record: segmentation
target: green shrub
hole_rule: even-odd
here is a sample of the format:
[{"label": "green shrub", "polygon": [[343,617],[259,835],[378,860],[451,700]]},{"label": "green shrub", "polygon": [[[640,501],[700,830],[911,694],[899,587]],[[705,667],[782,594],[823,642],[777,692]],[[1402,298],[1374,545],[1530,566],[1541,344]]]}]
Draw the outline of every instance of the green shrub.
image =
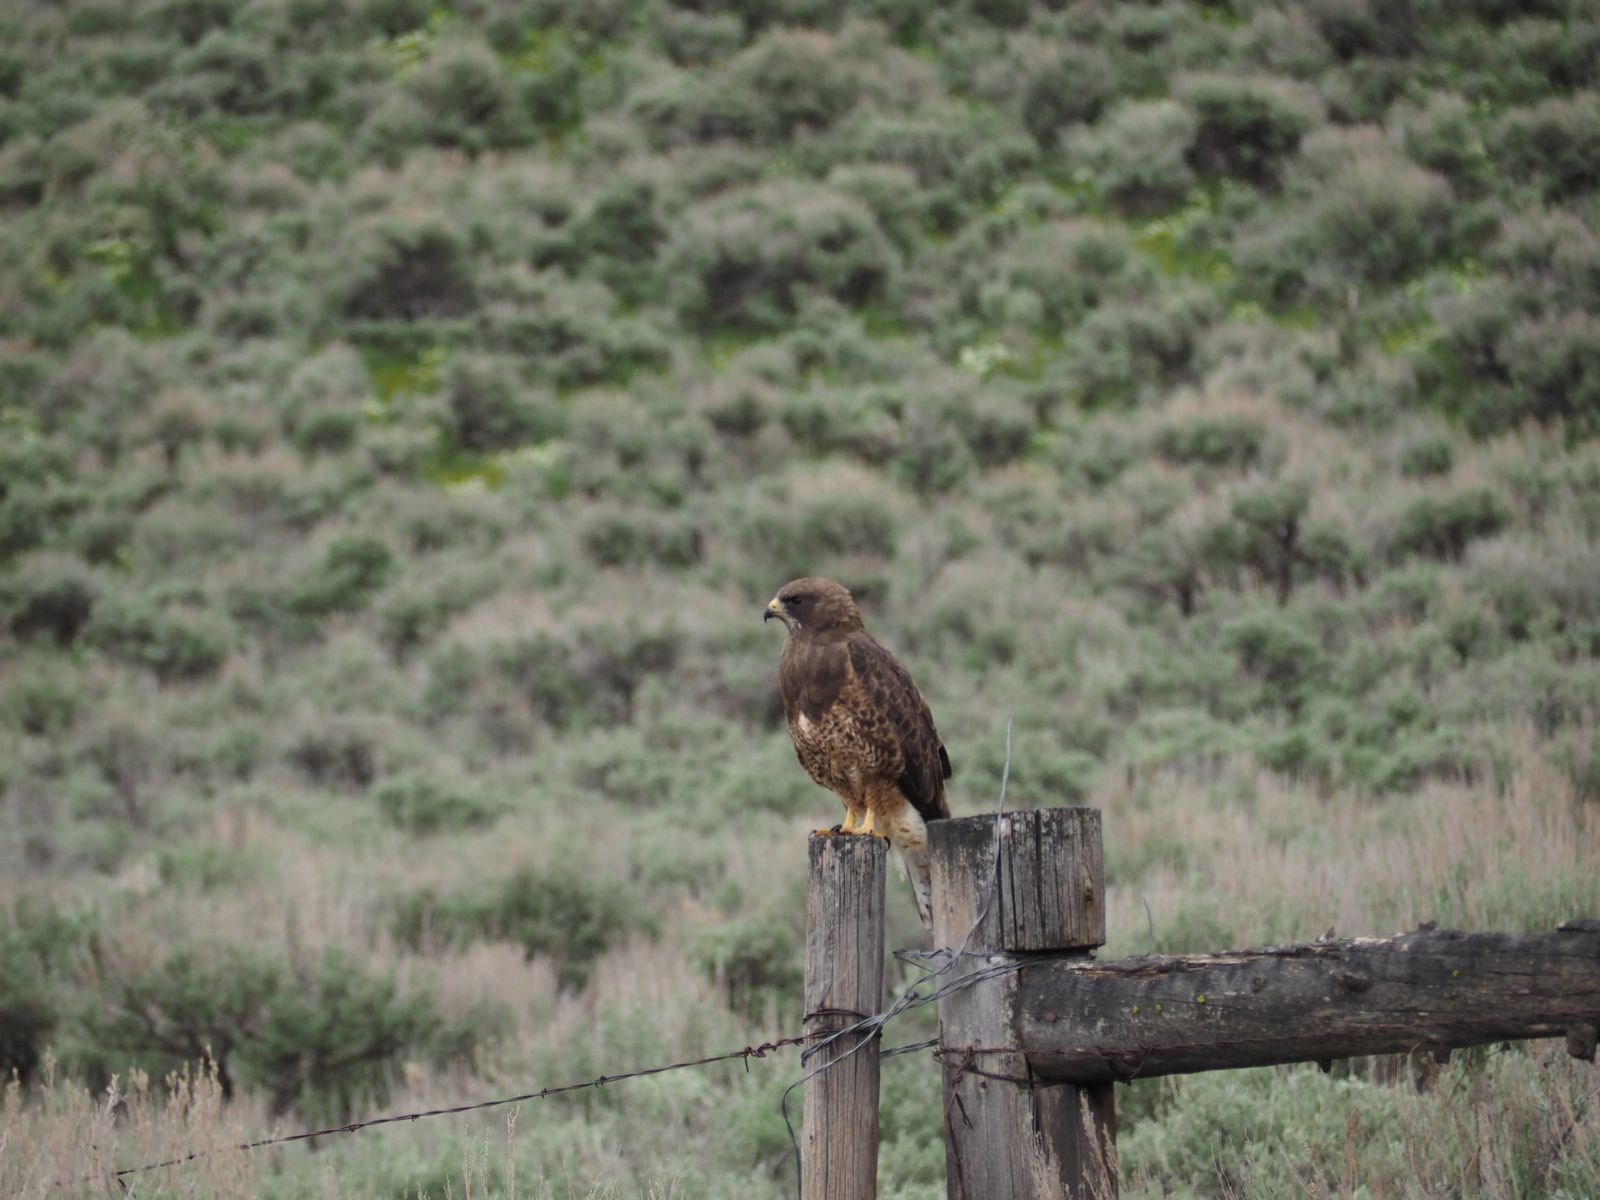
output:
[{"label": "green shrub", "polygon": [[0,445],[0,565],[32,550],[63,529],[72,516],[84,507],[88,498],[70,482],[69,458],[58,445],[45,440],[29,421],[8,420],[0,428],[8,444]]},{"label": "green shrub", "polygon": [[468,609],[490,585],[451,572],[442,577],[405,582],[390,591],[378,609],[379,637],[391,654],[403,659],[427,645],[458,614]]},{"label": "green shrub", "polygon": [[1198,599],[1207,582],[1207,547],[1203,539],[1169,525],[1144,531],[1130,546],[1118,565],[1118,581],[1154,604],[1174,603],[1182,617],[1194,616]]},{"label": "green shrub", "polygon": [[1443,299],[1437,307],[1452,365],[1471,385],[1458,400],[1470,429],[1483,435],[1514,427],[1529,419],[1564,421],[1574,436],[1596,428],[1596,326],[1588,311],[1600,302],[1600,237],[1569,213],[1537,211],[1505,223],[1500,238],[1489,248],[1488,261],[1501,270],[1463,295]]},{"label": "green shrub", "polygon": [[79,675],[65,661],[52,661],[41,657],[26,659],[20,663],[9,666],[0,689],[0,716],[25,733],[40,737],[55,737],[71,728],[77,720],[85,699]]},{"label": "green shrub", "polygon": [[760,1022],[772,1014],[796,1014],[802,998],[803,977],[800,938],[792,923],[774,916],[752,916],[710,928],[696,938],[691,951],[702,972],[722,989],[727,1006],[747,1020]]},{"label": "green shrub", "polygon": [[474,453],[502,451],[533,441],[541,441],[558,434],[562,426],[562,414],[553,397],[531,390],[519,381],[512,362],[498,356],[459,354],[448,359],[440,378],[445,402],[445,432],[455,447]]},{"label": "green shrub", "polygon": [[1096,126],[1071,138],[1068,157],[1086,165],[1093,173],[1100,194],[1125,211],[1137,214],[1156,213],[1176,205],[1196,182],[1189,158],[1200,126],[1192,110],[1173,100],[1122,101],[1108,112]]},{"label": "green shrub", "polygon": [[363,424],[363,405],[371,390],[368,374],[359,356],[347,346],[335,343],[297,365],[290,373],[284,389],[281,412],[286,430],[301,451],[308,454],[343,452],[355,444]]},{"label": "green shrub", "polygon": [[748,108],[751,97],[738,95],[724,80],[685,72],[663,73],[629,96],[629,113],[654,146],[665,149],[678,144],[749,138],[754,130],[754,122]]},{"label": "green shrub", "polygon": [[319,562],[291,588],[288,601],[292,610],[304,616],[322,617],[338,611],[363,608],[387,580],[395,564],[393,552],[383,540],[371,535],[351,533],[339,536],[326,546]]},{"label": "green shrub", "polygon": [[[508,276],[491,285],[479,322],[483,340],[491,349],[519,358],[536,376],[562,389],[625,379],[637,371],[665,366],[670,354],[665,340],[646,319],[621,315],[610,289],[592,280],[567,280],[560,272],[549,272],[530,279]],[[547,408],[540,419],[554,428],[557,416]]]},{"label": "green shrub", "polygon": [[240,886],[259,870],[259,863],[249,849],[238,849],[212,841],[193,840],[162,848],[157,857],[157,867],[162,884],[175,891],[190,888],[201,891],[212,891]]},{"label": "green shrub", "polygon": [[1327,661],[1317,640],[1290,615],[1261,613],[1241,619],[1228,627],[1225,636],[1244,673],[1259,682],[1258,701],[1295,716],[1303,709],[1314,687],[1323,677],[1327,669]]},{"label": "green shrub", "polygon": [[226,781],[245,781],[251,779],[266,758],[265,738],[260,729],[242,723],[232,725],[216,734],[210,741],[205,753],[205,769],[214,776]]},{"label": "green shrub", "polygon": [[199,43],[175,57],[165,78],[147,93],[147,100],[155,111],[193,120],[209,111],[245,116],[257,115],[292,106],[300,99],[292,92],[294,77],[281,69],[269,46],[252,38],[217,29],[208,32]]},{"label": "green shrub", "polygon": [[912,407],[904,418],[892,466],[895,477],[905,483],[917,495],[927,497],[957,490],[975,471],[976,463],[969,445],[937,407],[918,405]]},{"label": "green shrub", "polygon": [[239,1049],[259,1036],[266,1019],[265,1008],[284,985],[282,968],[264,957],[227,946],[203,955],[193,950],[175,950],[158,966],[129,972],[106,981],[90,1009],[83,1014],[84,1043],[77,1053],[87,1067],[99,1066],[108,1074],[131,1060],[159,1076],[184,1064],[209,1060],[216,1064],[218,1082],[225,1100],[234,1097],[240,1072]]},{"label": "green shrub", "polygon": [[658,189],[648,180],[623,179],[604,190],[572,225],[573,247],[595,274],[625,300],[635,304],[653,296],[657,285],[656,256],[668,237],[668,227],[662,213]]},{"label": "green shrub", "polygon": [[1163,428],[1156,437],[1156,451],[1169,461],[1180,464],[1239,470],[1246,470],[1259,465],[1266,440],[1266,429],[1259,419],[1241,415],[1227,415],[1216,417],[1199,417]]},{"label": "green shrub", "polygon": [[923,237],[923,217],[920,195],[915,175],[904,166],[888,164],[852,163],[836,167],[828,174],[826,182],[829,187],[864,204],[871,210],[879,226],[897,251],[903,255],[912,255]]},{"label": "green shrub", "polygon": [[1518,312],[1580,310],[1600,304],[1600,234],[1569,210],[1539,210],[1504,220],[1500,235],[1485,253],[1485,261],[1505,274],[1498,282],[1507,289],[1508,306]]},{"label": "green shrub", "polygon": [[796,533],[799,543],[819,556],[863,555],[885,557],[893,554],[896,523],[893,513],[885,510],[873,497],[844,494],[823,494],[811,498],[802,513]]},{"label": "green shrub", "polygon": [[1600,92],[1580,92],[1570,97],[1549,99],[1528,108],[1512,110],[1501,117],[1492,130],[1492,151],[1500,167],[1514,179],[1530,181],[1549,200],[1571,199],[1600,187]]},{"label": "green shrub", "polygon": [[407,89],[427,115],[426,138],[433,143],[477,153],[490,147],[511,145],[522,139],[523,131],[517,127],[513,95],[499,56],[478,40],[446,43],[406,78]]},{"label": "green shrub", "polygon": [[1433,435],[1412,441],[1400,450],[1399,465],[1401,476],[1411,479],[1422,479],[1448,475],[1453,468],[1454,458],[1454,449],[1452,441],[1443,435]]},{"label": "green shrub", "polygon": [[581,534],[584,550],[598,565],[614,567],[654,565],[670,568],[690,567],[700,561],[705,550],[700,527],[682,514],[629,510],[600,510],[585,520]]},{"label": "green shrub", "polygon": [[1052,221],[1024,231],[997,250],[982,246],[974,252],[970,266],[962,263],[962,307],[996,324],[1008,323],[1001,314],[986,311],[984,291],[1000,283],[1011,293],[1033,298],[1038,316],[1033,323],[1041,334],[1056,334],[1079,323],[1097,304],[1147,284],[1135,266],[1135,251],[1126,234],[1115,225],[1077,221]]},{"label": "green shrub", "polygon": [[1325,786],[1330,782],[1333,774],[1333,759],[1323,740],[1314,732],[1297,726],[1287,732],[1268,737],[1257,749],[1256,756],[1263,766],[1294,779],[1316,780]]},{"label": "green shrub", "polygon": [[15,637],[25,641],[47,637],[63,648],[73,643],[90,619],[100,592],[94,576],[74,560],[40,555],[32,558],[16,574],[0,577],[0,616]]},{"label": "green shrub", "polygon": [[380,749],[372,730],[361,722],[336,718],[325,718],[307,723],[294,737],[287,748],[287,760],[311,783],[318,786],[364,790],[376,780],[380,771]]},{"label": "green shrub", "polygon": [[1573,438],[1591,437],[1600,432],[1600,318],[1586,312],[1573,312],[1519,322],[1509,330],[1499,349],[1512,389],[1497,418],[1508,425],[1519,412],[1545,422],[1562,421]]},{"label": "green shrub", "polygon": [[1487,488],[1472,488],[1441,497],[1425,495],[1410,503],[1401,513],[1389,541],[1390,557],[1397,560],[1412,556],[1425,556],[1448,562],[1460,561],[1471,542],[1499,533],[1511,520],[1511,512],[1498,494]]},{"label": "green shrub", "polygon": [[1016,394],[996,384],[978,389],[975,395],[954,399],[947,412],[979,465],[986,468],[1003,466],[1023,456],[1035,433],[1034,415]]},{"label": "green shrub", "polygon": [[671,627],[642,628],[632,624],[621,630],[599,625],[581,630],[570,640],[543,633],[510,641],[498,649],[494,660],[497,672],[514,685],[541,720],[560,729],[604,721],[627,722],[632,719],[635,694],[645,679],[671,671],[676,664],[681,642]]},{"label": "green shrub", "polygon": [[1113,404],[1134,405],[1188,378],[1201,333],[1216,313],[1216,300],[1207,289],[1175,286],[1155,302],[1114,302],[1096,308],[1067,339],[1069,363],[1068,376],[1080,403],[1089,409]]},{"label": "green shrub", "polygon": [[1347,277],[1384,286],[1402,282],[1452,246],[1456,217],[1450,186],[1437,175],[1387,154],[1361,150],[1334,172],[1318,180],[1315,194],[1309,196],[1312,252],[1329,255]]},{"label": "green shrub", "polygon": [[828,128],[852,107],[863,80],[858,68],[845,57],[831,36],[810,30],[779,30],[769,33],[729,61],[724,71],[729,100],[746,110],[753,137],[768,143],[788,140],[801,132],[816,133]]},{"label": "green shrub", "polygon": [[326,950],[312,969],[295,972],[299,977],[272,997],[257,1041],[242,1056],[253,1081],[265,1087],[277,1112],[291,1109],[312,1122],[345,1120],[358,1112],[385,1106],[405,1058],[425,1056],[440,1064],[470,1062],[476,1043],[493,1025],[481,1011],[461,1021],[444,1021],[426,994],[401,995],[393,978],[370,974],[343,952]]},{"label": "green shrub", "polygon": [[488,824],[499,815],[499,806],[475,788],[458,783],[448,783],[434,776],[416,771],[387,777],[375,788],[373,794],[380,812],[392,824],[408,832],[423,835],[461,830]]},{"label": "green shrub", "polygon": [[554,959],[562,986],[577,989],[585,985],[596,960],[616,941],[638,926],[635,906],[622,887],[579,872],[570,865],[543,872],[524,867],[494,884],[443,898],[427,888],[403,899],[395,917],[395,936],[415,946],[431,937],[452,944],[465,944],[481,936],[519,943],[528,957],[547,955]]},{"label": "green shrub", "polygon": [[102,650],[153,672],[162,683],[192,682],[214,675],[234,650],[235,632],[218,613],[166,603],[156,594],[111,595],[97,607],[87,630],[87,638]]},{"label": "green shrub", "polygon": [[585,723],[595,718],[595,697],[584,685],[572,647],[552,635],[542,633],[514,641],[497,650],[494,661],[495,669],[514,685],[540,719],[557,728]]},{"label": "green shrub", "polygon": [[701,12],[674,6],[662,6],[653,12],[653,30],[674,63],[687,67],[703,66],[729,57],[738,50],[745,40],[745,23],[737,13],[713,11]]},{"label": "green shrub", "polygon": [[901,166],[912,170],[923,190],[922,209],[929,222],[948,233],[975,209],[994,203],[1009,185],[1027,173],[1036,163],[1039,149],[1031,138],[1015,130],[1001,113],[944,99],[908,113],[878,113],[856,117],[843,123],[835,143],[841,161]]},{"label": "green shrub", "polygon": [[1288,189],[1296,201],[1291,216],[1261,214],[1240,232],[1232,251],[1241,278],[1253,291],[1279,299],[1294,299],[1308,293],[1322,300],[1348,303],[1351,286],[1390,287],[1404,282],[1456,248],[1468,233],[1470,211],[1458,205],[1447,180],[1405,159],[1374,129],[1328,130],[1307,137],[1300,158],[1288,174]]},{"label": "green shrub", "polygon": [[1116,89],[1116,74],[1112,60],[1101,48],[1080,43],[1070,43],[1052,49],[1051,53],[1028,65],[1021,80],[1018,101],[1022,123],[1043,149],[1055,150],[1071,126],[1096,120]]},{"label": "green shrub", "polygon": [[680,285],[678,308],[685,321],[704,330],[728,327],[772,331],[781,327],[798,312],[802,292],[812,288],[847,304],[863,304],[882,297],[894,273],[895,255],[869,211],[857,201],[820,185],[767,184],[713,201],[687,212],[670,250],[671,270]]},{"label": "green shrub", "polygon": [[1200,176],[1236,176],[1258,187],[1275,187],[1282,162],[1296,151],[1302,138],[1319,122],[1322,113],[1314,92],[1275,78],[1216,73],[1184,75],[1175,83],[1174,94],[1193,113],[1196,125],[1186,153],[1189,164]]},{"label": "green shrub", "polygon": [[0,1070],[8,1080],[16,1078],[25,1086],[34,1081],[54,1034],[68,1013],[58,986],[62,976],[69,973],[75,964],[94,955],[98,947],[98,919],[91,910],[69,911],[22,895],[0,914]]},{"label": "green shrub", "polygon": [[1490,616],[1483,608],[1476,606],[1460,606],[1445,614],[1442,632],[1446,642],[1455,654],[1460,665],[1464,665],[1473,659],[1482,657],[1492,645],[1494,630]]},{"label": "green shrub", "polygon": [[[1093,754],[1064,744],[1064,738],[1054,730],[1018,729],[1013,740],[1013,754],[1007,794],[1008,809],[1082,804],[1092,793],[1102,766]],[[970,786],[997,790],[1005,761],[1004,737],[984,739],[958,760],[963,779],[978,781]]]},{"label": "green shrub", "polygon": [[814,387],[791,391],[783,400],[780,418],[783,427],[798,444],[814,455],[843,451],[874,465],[881,463],[894,453],[899,437],[899,424],[905,408],[904,398],[897,389],[882,388],[845,389]]},{"label": "green shrub", "polygon": [[1310,504],[1309,488],[1299,483],[1284,483],[1263,488],[1241,495],[1231,505],[1231,514],[1238,527],[1238,536],[1233,544],[1241,562],[1256,573],[1260,579],[1273,585],[1280,605],[1287,603],[1295,582],[1295,571],[1303,556],[1301,544],[1304,520]]},{"label": "green shrub", "polygon": [[1400,113],[1404,143],[1408,154],[1419,164],[1448,178],[1456,188],[1472,193],[1480,192],[1492,179],[1493,167],[1486,145],[1481,117],[1464,97],[1450,93],[1432,95],[1422,109]]},{"label": "green shrub", "polygon": [[302,970],[232,945],[172,952],[163,962],[112,977],[83,1022],[83,1037],[74,1057],[106,1074],[131,1060],[157,1077],[198,1061],[214,1061],[223,1098],[233,1098],[241,1082],[264,1088],[277,1114],[295,1110],[303,1119],[315,1122],[349,1119],[356,1111],[386,1104],[403,1057],[421,1054],[447,1060],[470,1053],[475,1037],[469,1026],[442,1022],[426,995],[400,996],[393,980],[367,973],[342,952],[330,950]]},{"label": "green shrub", "polygon": [[476,286],[466,247],[457,231],[435,214],[377,218],[357,230],[348,249],[349,265],[341,274],[348,278],[339,306],[343,317],[357,320],[401,320],[460,316],[475,307]]},{"label": "green shrub", "polygon": [[234,5],[228,0],[157,0],[138,15],[148,27],[177,34],[185,44],[193,45],[201,41],[209,32],[227,25],[232,20]]}]

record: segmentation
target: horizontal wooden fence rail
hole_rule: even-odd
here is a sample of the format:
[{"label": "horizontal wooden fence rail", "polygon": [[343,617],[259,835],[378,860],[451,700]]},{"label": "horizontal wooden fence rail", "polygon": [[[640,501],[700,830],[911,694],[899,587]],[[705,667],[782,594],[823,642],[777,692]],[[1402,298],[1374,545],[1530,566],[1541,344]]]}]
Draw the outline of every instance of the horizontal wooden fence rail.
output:
[{"label": "horizontal wooden fence rail", "polygon": [[1471,933],[1422,929],[1387,938],[1349,938],[1208,955],[1138,958],[1109,963],[1049,963],[1020,971],[1013,1015],[1020,1047],[1033,1074],[1048,1082],[1085,1084],[1180,1073],[1465,1046],[1512,1040],[1566,1036],[1575,1054],[1593,1056],[1593,1031],[1600,1022],[1600,934],[1575,927],[1548,933]]}]

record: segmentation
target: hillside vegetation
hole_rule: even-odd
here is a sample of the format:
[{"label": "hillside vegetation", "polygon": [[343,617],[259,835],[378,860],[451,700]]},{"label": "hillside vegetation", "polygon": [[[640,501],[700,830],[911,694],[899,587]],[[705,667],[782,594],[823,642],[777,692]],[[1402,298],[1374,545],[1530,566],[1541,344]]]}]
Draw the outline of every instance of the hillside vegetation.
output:
[{"label": "hillside vegetation", "polygon": [[[797,1029],[806,831],[840,814],[794,763],[774,685],[779,633],[758,618],[775,587],[801,573],[841,578],[923,687],[950,751],[958,813],[993,807],[1014,721],[1008,804],[1104,808],[1111,956],[1441,925],[1536,930],[1600,907],[1600,16],[1581,0],[1236,0],[1221,4],[895,0],[5,0],[0,13],[0,1064],[0,1192],[41,1195],[61,1180],[317,1123],[507,1094],[733,1048]],[[1600,1194],[1596,1075],[1544,1043],[1417,1068],[1379,1061],[1141,1083],[1118,1093],[1125,1196],[1572,1197]],[[646,1079],[500,1113],[400,1126],[145,1176],[142,1195],[785,1197],[794,1178],[778,1095],[799,1073],[792,1058]],[[937,1069],[919,1055],[884,1064],[882,1195],[907,1200],[944,1195]],[[922,944],[907,889],[894,883],[890,944]],[[891,1043],[931,1036],[925,1009],[890,1028]]]}]

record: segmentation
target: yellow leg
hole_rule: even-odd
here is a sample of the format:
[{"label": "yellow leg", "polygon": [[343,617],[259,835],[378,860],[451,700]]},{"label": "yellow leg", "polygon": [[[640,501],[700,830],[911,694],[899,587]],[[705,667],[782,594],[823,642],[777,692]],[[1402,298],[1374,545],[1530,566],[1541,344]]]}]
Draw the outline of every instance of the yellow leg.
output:
[{"label": "yellow leg", "polygon": [[859,826],[850,832],[859,835],[882,837],[886,839],[889,837],[888,833],[875,828],[873,809],[869,806],[866,810],[865,818]]}]

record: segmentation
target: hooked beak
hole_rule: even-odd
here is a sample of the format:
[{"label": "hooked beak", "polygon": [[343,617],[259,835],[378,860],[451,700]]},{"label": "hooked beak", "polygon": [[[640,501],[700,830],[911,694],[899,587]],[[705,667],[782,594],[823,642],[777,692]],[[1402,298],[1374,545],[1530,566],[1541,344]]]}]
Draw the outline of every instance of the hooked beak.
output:
[{"label": "hooked beak", "polygon": [[763,622],[775,618],[783,620],[784,616],[780,603],[777,597],[775,597],[768,602],[763,613]]}]

